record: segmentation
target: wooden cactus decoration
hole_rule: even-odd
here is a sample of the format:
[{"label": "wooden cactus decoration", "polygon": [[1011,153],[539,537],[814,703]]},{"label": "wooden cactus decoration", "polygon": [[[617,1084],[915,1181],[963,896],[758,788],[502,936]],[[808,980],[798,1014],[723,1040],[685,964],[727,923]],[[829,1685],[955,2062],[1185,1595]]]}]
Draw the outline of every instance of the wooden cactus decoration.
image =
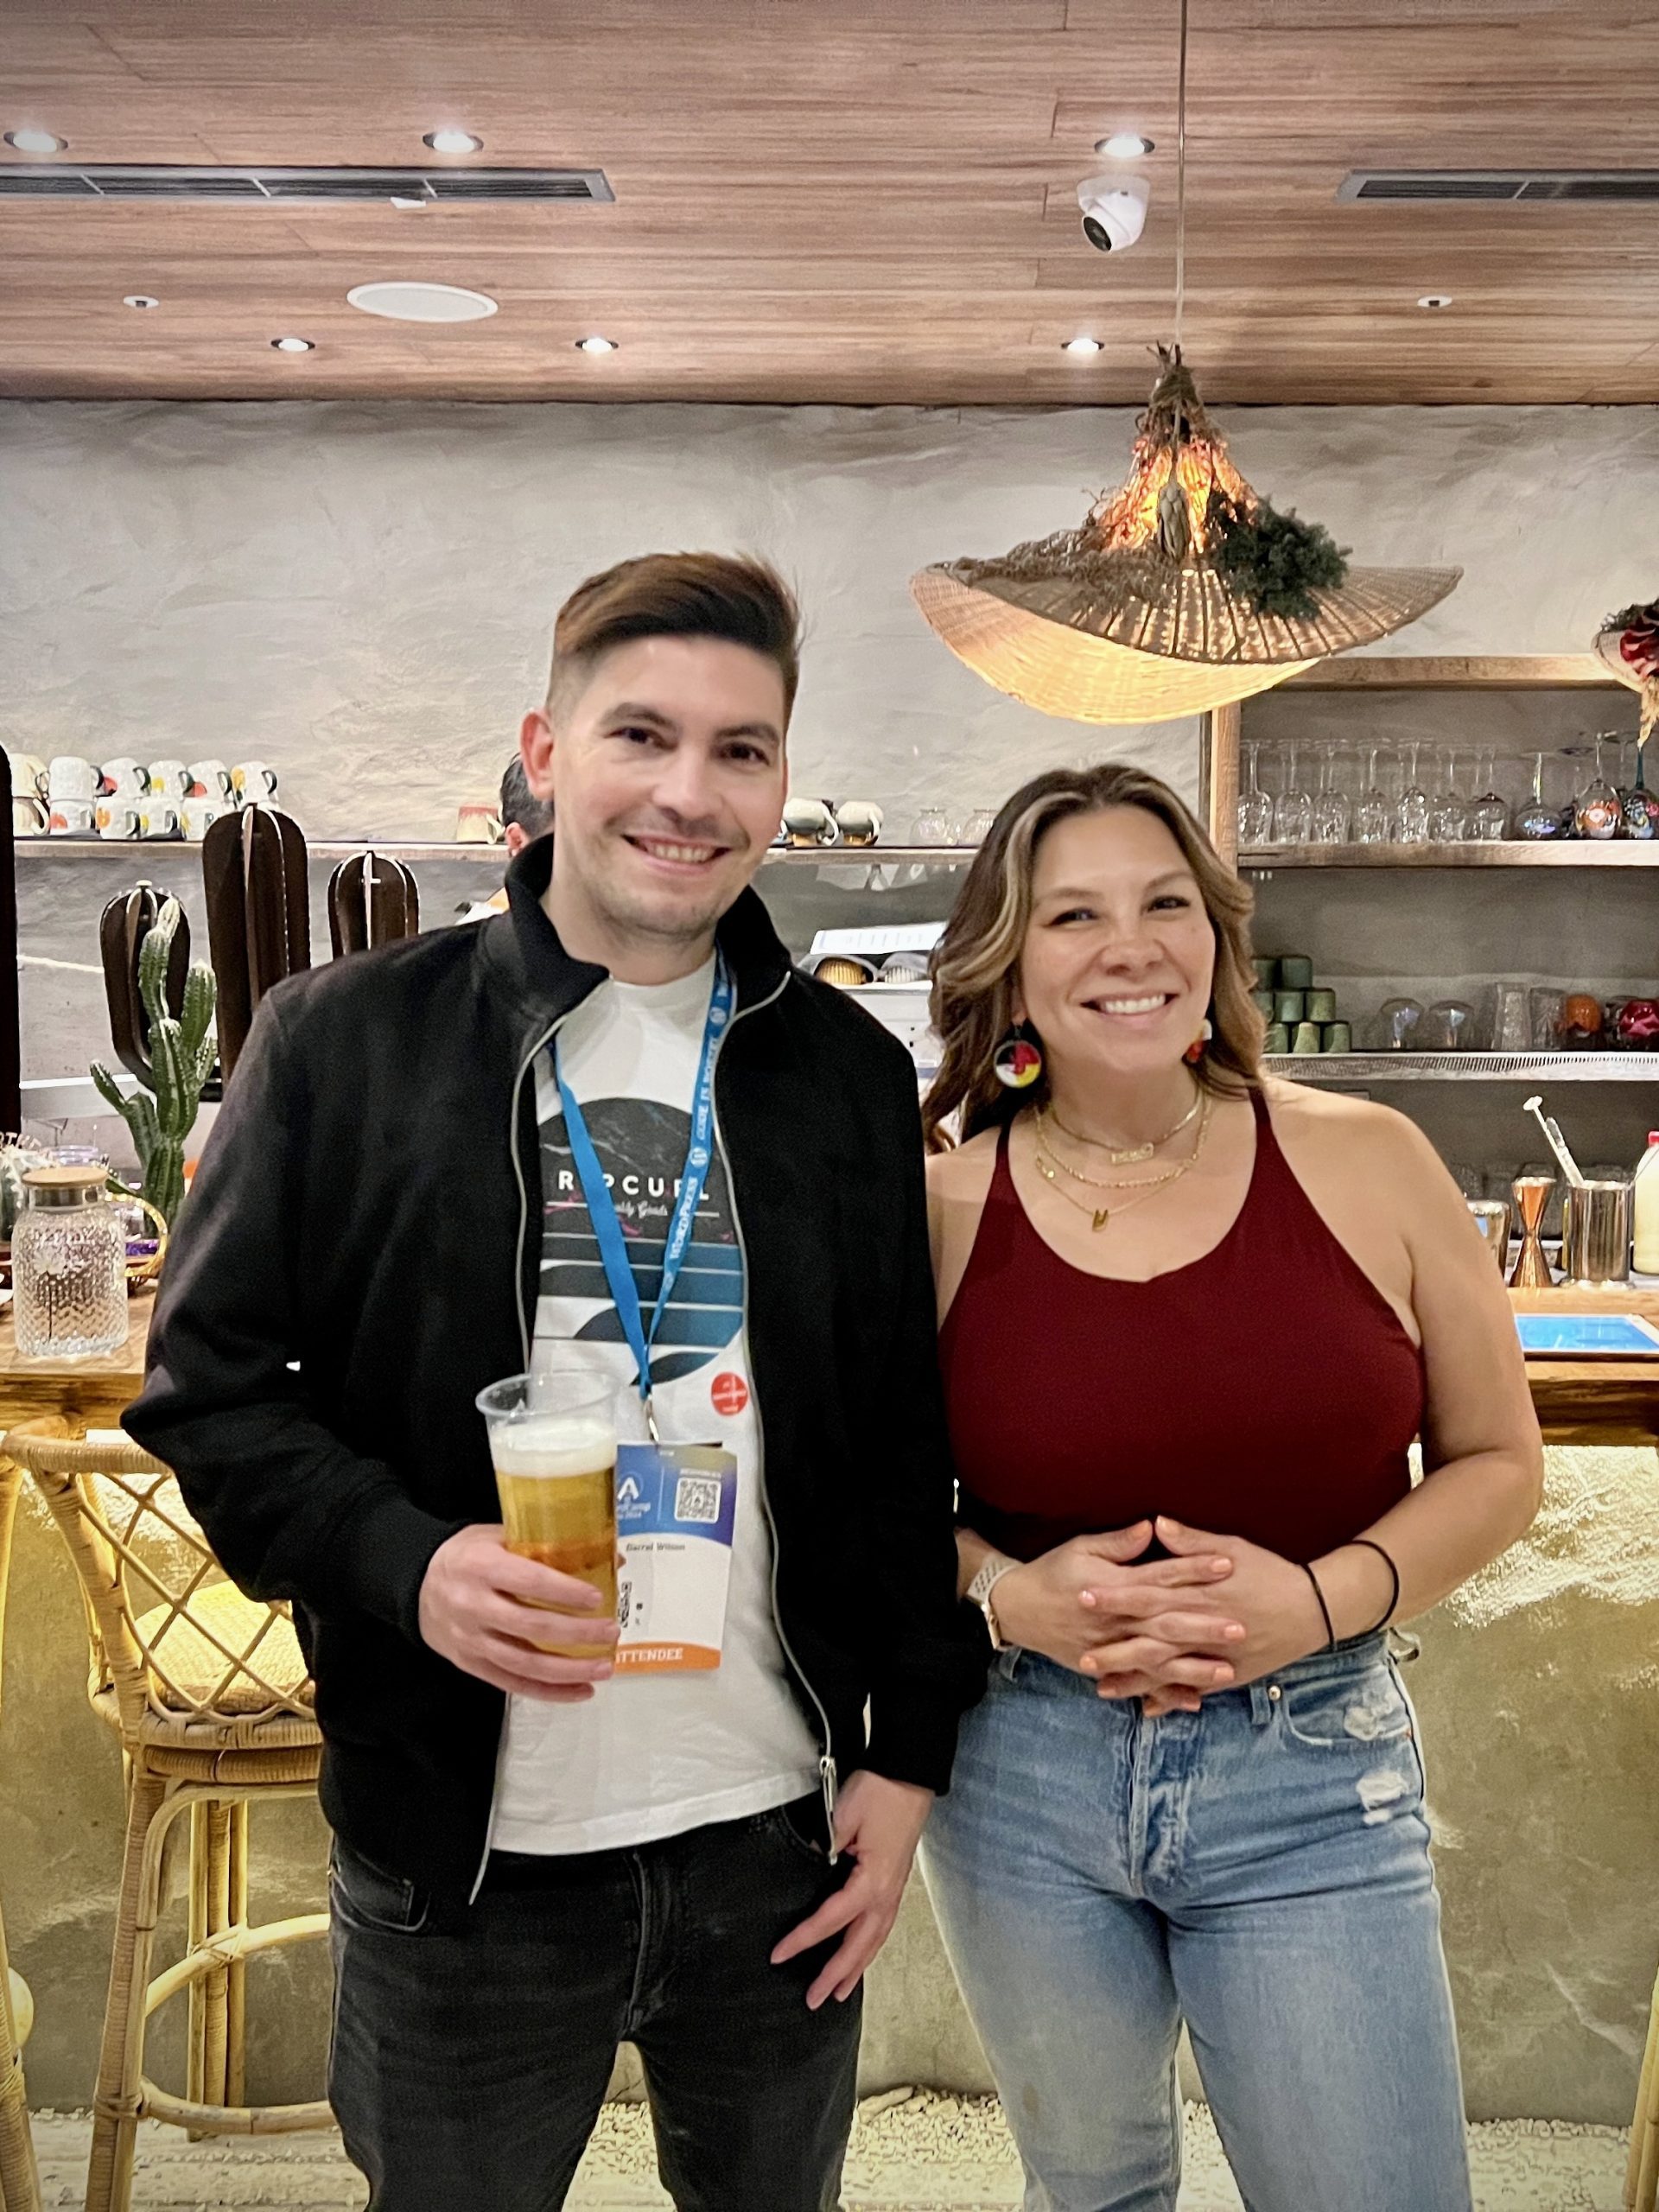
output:
[{"label": "wooden cactus decoration", "polygon": [[124,1096],[113,1073],[101,1063],[93,1063],[91,1076],[100,1094],[127,1123],[141,1162],[142,1181],[138,1192],[171,1225],[184,1198],[184,1147],[216,1058],[213,1018],[217,993],[213,970],[205,963],[191,965],[184,981],[180,1014],[175,1017],[168,1004],[167,982],[173,944],[182,918],[177,901],[169,898],[143,938],[139,952],[138,979],[141,1001],[148,1020],[149,1068],[140,1078],[148,1086],[130,1097]]},{"label": "wooden cactus decoration", "polygon": [[219,1049],[225,1077],[229,1079],[260,1001],[275,983],[310,965],[309,899],[307,847],[297,823],[278,810],[257,804],[222,817],[208,828],[202,843],[202,863],[211,956],[219,990]]}]

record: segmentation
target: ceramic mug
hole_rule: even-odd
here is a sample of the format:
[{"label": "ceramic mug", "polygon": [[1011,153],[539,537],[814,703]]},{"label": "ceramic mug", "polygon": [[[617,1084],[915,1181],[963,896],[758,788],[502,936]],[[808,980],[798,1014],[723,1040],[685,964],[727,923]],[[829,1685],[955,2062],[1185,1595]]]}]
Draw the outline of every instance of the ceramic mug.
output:
[{"label": "ceramic mug", "polygon": [[100,837],[113,839],[132,838],[139,834],[141,808],[131,798],[107,795],[98,802],[94,814],[95,827]]},{"label": "ceramic mug", "polygon": [[35,756],[29,756],[7,748],[7,757],[10,766],[12,791],[15,799],[46,797],[48,786],[48,772],[46,763]]},{"label": "ceramic mug", "polygon": [[182,760],[163,760],[152,763],[149,772],[149,787],[151,791],[175,802],[181,801],[187,793],[190,780],[189,772]]},{"label": "ceramic mug", "polygon": [[179,808],[172,800],[158,795],[149,795],[145,800],[139,812],[139,835],[144,839],[165,839],[177,837],[180,828]]},{"label": "ceramic mug", "polygon": [[210,759],[190,764],[188,772],[189,780],[187,798],[207,798],[226,803],[232,799],[232,787],[230,768],[221,760]]},{"label": "ceramic mug", "polygon": [[94,808],[91,799],[60,799],[52,801],[48,827],[52,835],[86,835],[94,827]]},{"label": "ceramic mug", "polygon": [[101,795],[136,799],[143,797],[149,786],[148,772],[143,765],[130,756],[123,756],[104,763],[101,770],[99,789]]},{"label": "ceramic mug", "polygon": [[47,828],[48,814],[46,801],[31,793],[13,796],[12,804],[13,834],[16,836],[33,836],[41,835]]},{"label": "ceramic mug", "polygon": [[456,842],[470,844],[494,845],[501,842],[505,836],[504,827],[494,807],[486,802],[464,803],[457,811]]},{"label": "ceramic mug", "polygon": [[50,762],[48,772],[48,794],[53,802],[67,801],[90,805],[97,792],[99,779],[98,771],[91,761],[78,756],[57,756]]},{"label": "ceramic mug", "polygon": [[232,771],[232,789],[239,805],[262,803],[275,798],[277,793],[277,778],[275,771],[264,762],[253,761],[237,765]]},{"label": "ceramic mug", "polygon": [[784,807],[782,823],[790,844],[800,848],[836,843],[841,834],[835,817],[828,804],[821,799],[791,798]]},{"label": "ceramic mug", "polygon": [[858,799],[848,799],[840,803],[834,811],[842,841],[851,845],[864,846],[874,844],[879,839],[884,817],[882,809],[874,802]]},{"label": "ceramic mug", "polygon": [[187,796],[179,810],[182,833],[187,839],[200,840],[212,825],[226,812],[233,810],[227,797],[216,793],[205,796]]}]

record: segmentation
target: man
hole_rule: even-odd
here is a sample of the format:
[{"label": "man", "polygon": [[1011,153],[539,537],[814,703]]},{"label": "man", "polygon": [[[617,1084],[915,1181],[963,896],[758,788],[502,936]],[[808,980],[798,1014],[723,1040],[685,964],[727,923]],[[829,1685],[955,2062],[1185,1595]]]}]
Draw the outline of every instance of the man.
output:
[{"label": "man", "polygon": [[[531,791],[522,759],[516,753],[503,772],[499,788],[499,813],[509,860],[515,859],[529,842],[547,833],[552,823],[551,804],[537,798]],[[508,894],[505,887],[486,900],[469,903],[460,910],[459,919],[464,923],[479,922],[509,908]]]},{"label": "man", "polygon": [[[557,829],[512,863],[510,912],[292,978],[262,1006],[173,1245],[132,1433],[171,1463],[226,1566],[251,1592],[294,1599],[327,1742],[321,1799],[336,1834],[332,1902],[339,1995],[330,2092],[378,2212],[541,2212],[561,2204],[624,2038],[643,2054],[665,2181],[682,2212],[821,2212],[832,2208],[853,2105],[860,1977],[889,1931],[931,1795],[946,1786],[957,1716],[984,1678],[974,1618],[956,1604],[950,1469],[938,1385],[915,1081],[906,1054],[844,998],[795,972],[751,883],[780,817],[798,649],[798,611],[778,577],[755,563],[691,555],[630,562],[583,584],[558,615],[549,700],[521,731],[529,789],[556,805]],[[617,1649],[588,1585],[505,1550],[477,1392],[533,1363],[574,1357],[614,1382],[637,1440],[647,1391],[663,1447],[717,1445],[735,1498],[716,1665],[658,1675],[536,1648],[521,1607],[534,1605],[539,1643]]]}]

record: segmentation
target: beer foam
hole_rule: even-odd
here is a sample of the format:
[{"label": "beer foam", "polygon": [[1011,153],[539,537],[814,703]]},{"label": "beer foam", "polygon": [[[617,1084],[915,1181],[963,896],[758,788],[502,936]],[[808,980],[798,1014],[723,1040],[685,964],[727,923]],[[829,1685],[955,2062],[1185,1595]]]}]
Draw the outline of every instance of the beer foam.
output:
[{"label": "beer foam", "polygon": [[617,1438],[612,1423],[588,1415],[547,1414],[517,1421],[495,1423],[491,1426],[491,1446],[497,1471],[512,1475],[550,1478],[589,1474],[614,1464]]}]

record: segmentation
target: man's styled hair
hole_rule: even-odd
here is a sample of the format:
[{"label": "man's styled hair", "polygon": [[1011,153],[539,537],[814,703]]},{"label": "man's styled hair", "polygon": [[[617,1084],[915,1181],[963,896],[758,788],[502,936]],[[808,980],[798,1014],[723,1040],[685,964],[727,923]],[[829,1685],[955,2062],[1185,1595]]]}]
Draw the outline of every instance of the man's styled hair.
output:
[{"label": "man's styled hair", "polygon": [[794,594],[773,567],[755,558],[708,553],[655,554],[626,561],[584,581],[565,601],[556,620],[548,699],[550,713],[584,684],[601,654],[626,641],[656,636],[707,637],[744,645],[775,663],[783,679],[785,717],[792,707],[798,679],[800,613]]},{"label": "man's styled hair", "polygon": [[553,812],[551,803],[537,798],[531,791],[521,758],[515,753],[502,775],[499,795],[499,817],[504,827],[517,825],[531,840],[540,837],[552,826]]}]

